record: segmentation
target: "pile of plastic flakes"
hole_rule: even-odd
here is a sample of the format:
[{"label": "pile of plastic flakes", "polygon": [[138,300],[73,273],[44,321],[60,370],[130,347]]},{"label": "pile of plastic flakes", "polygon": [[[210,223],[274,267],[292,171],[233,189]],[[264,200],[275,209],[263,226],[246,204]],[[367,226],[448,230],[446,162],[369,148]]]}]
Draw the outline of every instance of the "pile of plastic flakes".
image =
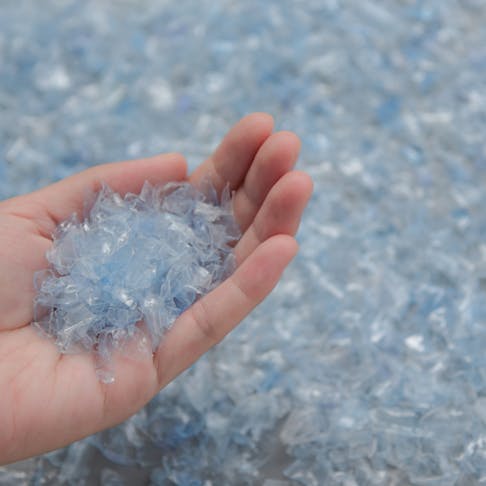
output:
[{"label": "pile of plastic flakes", "polygon": [[[52,269],[37,272],[34,279],[38,290],[35,300],[34,311],[35,325],[45,334],[53,338],[62,353],[93,351],[98,358],[100,378],[104,381],[113,381],[116,370],[109,370],[109,362],[113,351],[125,348],[129,341],[148,339],[153,351],[157,348],[165,332],[180,314],[229,275],[235,267],[231,244],[239,237],[239,229],[233,217],[229,189],[223,191],[221,205],[215,190],[208,186],[207,196],[186,182],[154,187],[145,182],[140,195],[126,194],[123,198],[105,185],[98,194],[85,220],[79,221],[76,215],[59,225],[51,248],[46,255]],[[138,327],[142,321],[145,328]]]},{"label": "pile of plastic flakes", "polygon": [[170,151],[184,152],[192,167],[207,157],[233,122],[253,110],[273,113],[278,127],[296,131],[304,141],[300,167],[312,175],[316,189],[298,236],[301,250],[273,294],[237,330],[124,424],[42,457],[0,468],[0,485],[102,484],[107,485],[378,485],[478,485],[486,483],[486,57],[486,3],[482,0],[235,0],[141,1],[3,0],[0,11],[0,194],[5,197],[34,189],[94,164]]}]

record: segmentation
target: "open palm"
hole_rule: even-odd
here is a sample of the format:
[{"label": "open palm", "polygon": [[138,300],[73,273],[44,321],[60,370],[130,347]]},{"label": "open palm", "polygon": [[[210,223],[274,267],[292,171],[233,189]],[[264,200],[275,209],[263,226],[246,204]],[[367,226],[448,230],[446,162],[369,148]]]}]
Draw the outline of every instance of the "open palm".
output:
[{"label": "open palm", "polygon": [[[269,293],[296,252],[297,246],[293,237],[312,189],[311,181],[306,174],[292,170],[298,155],[300,141],[290,132],[272,133],[273,123],[270,115],[254,114],[243,118],[226,136],[217,150],[187,178],[185,160],[179,154],[168,154],[140,160],[108,164],[95,167],[28,195],[0,202],[0,465],[54,449],[123,421],[144,405],[162,388],[229,332]],[[232,276],[182,314],[176,321],[155,354],[149,352],[132,356],[118,353],[113,357],[117,380],[110,385],[100,382],[95,372],[94,357],[90,354],[61,355],[52,342],[40,336],[32,327],[33,273],[47,267],[46,252],[52,244],[51,235],[57,224],[75,212],[81,213],[85,196],[104,182],[120,193],[139,192],[145,180],[154,184],[187,179],[196,186],[207,176],[219,190],[228,182],[235,193],[234,204],[235,214],[243,234],[235,249],[238,267]]]}]

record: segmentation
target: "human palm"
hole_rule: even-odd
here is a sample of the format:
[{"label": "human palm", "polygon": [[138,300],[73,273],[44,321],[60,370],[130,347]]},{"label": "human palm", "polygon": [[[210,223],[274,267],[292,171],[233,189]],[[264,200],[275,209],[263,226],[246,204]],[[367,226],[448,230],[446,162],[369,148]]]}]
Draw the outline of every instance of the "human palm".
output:
[{"label": "human palm", "polygon": [[[293,237],[312,189],[311,181],[306,174],[291,170],[298,156],[299,140],[290,132],[272,133],[273,121],[267,114],[254,114],[246,117],[233,127],[211,157],[203,163],[188,177],[185,160],[179,154],[167,154],[141,160],[108,164],[95,167],[33,193],[0,202],[0,465],[54,449],[123,421],[144,405],[161,389],[228,333],[269,293],[296,252],[297,246]],[[93,354],[86,353],[69,355],[60,354],[54,343],[44,338],[31,326],[34,294],[33,274],[48,265],[45,254],[52,244],[51,236],[57,224],[75,212],[81,212],[86,194],[99,188],[103,182],[122,194],[139,191],[146,180],[154,184],[186,179],[196,186],[208,177],[219,191],[228,183],[235,192],[233,210],[244,235],[234,248],[238,267],[233,275],[183,313],[176,321],[154,354],[148,347],[144,353],[114,353],[116,381],[105,385],[97,378]]]}]

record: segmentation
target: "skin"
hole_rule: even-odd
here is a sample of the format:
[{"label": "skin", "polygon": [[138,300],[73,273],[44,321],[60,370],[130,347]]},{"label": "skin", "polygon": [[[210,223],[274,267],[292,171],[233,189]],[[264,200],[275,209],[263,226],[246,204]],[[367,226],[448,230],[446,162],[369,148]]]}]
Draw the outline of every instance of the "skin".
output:
[{"label": "skin", "polygon": [[[312,192],[312,182],[305,173],[293,170],[300,148],[299,139],[291,132],[273,132],[273,120],[268,114],[256,113],[244,118],[230,130],[214,153],[189,176],[184,158],[178,154],[166,154],[144,159],[97,166],[30,194],[0,202],[0,367],[0,464],[5,464],[55,449],[121,422],[143,407],[151,398],[227,334],[268,295],[297,251],[297,244],[294,238],[304,209]],[[115,382],[109,385],[100,382],[95,372],[94,358],[89,354],[61,355],[51,341],[40,336],[32,326],[33,273],[49,266],[44,255],[52,244],[51,235],[57,224],[75,212],[81,213],[86,193],[98,190],[103,181],[120,193],[139,192],[145,180],[159,184],[174,180],[188,180],[196,186],[208,177],[219,190],[228,182],[235,193],[234,204],[235,214],[243,234],[235,249],[238,266],[233,275],[179,317],[156,352],[118,353],[114,356]]]}]

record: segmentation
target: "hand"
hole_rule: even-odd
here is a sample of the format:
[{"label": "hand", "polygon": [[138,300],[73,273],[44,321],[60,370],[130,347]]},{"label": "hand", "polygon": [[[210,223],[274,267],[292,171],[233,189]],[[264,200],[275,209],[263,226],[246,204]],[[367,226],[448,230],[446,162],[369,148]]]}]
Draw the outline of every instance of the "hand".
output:
[{"label": "hand", "polygon": [[179,154],[161,155],[146,159],[97,166],[30,194],[0,202],[0,465],[57,448],[123,421],[143,406],[161,389],[234,328],[272,289],[298,249],[294,237],[304,208],[312,192],[312,182],[306,174],[291,170],[298,156],[299,139],[287,131],[272,134],[273,122],[269,115],[254,114],[246,117],[233,127],[211,157],[199,166],[187,179],[196,186],[208,175],[217,189],[222,189],[227,182],[235,192],[234,210],[243,234],[235,249],[238,267],[233,275],[179,316],[154,355],[150,352],[136,357],[116,352],[113,358],[116,380],[113,384],[104,384],[98,379],[92,354],[61,355],[53,342],[40,336],[30,324],[34,297],[33,273],[48,266],[45,255],[52,243],[51,235],[57,224],[76,212],[81,213],[85,196],[91,190],[97,190],[103,181],[120,193],[138,193],[146,179],[154,184],[186,179],[186,163]]}]

